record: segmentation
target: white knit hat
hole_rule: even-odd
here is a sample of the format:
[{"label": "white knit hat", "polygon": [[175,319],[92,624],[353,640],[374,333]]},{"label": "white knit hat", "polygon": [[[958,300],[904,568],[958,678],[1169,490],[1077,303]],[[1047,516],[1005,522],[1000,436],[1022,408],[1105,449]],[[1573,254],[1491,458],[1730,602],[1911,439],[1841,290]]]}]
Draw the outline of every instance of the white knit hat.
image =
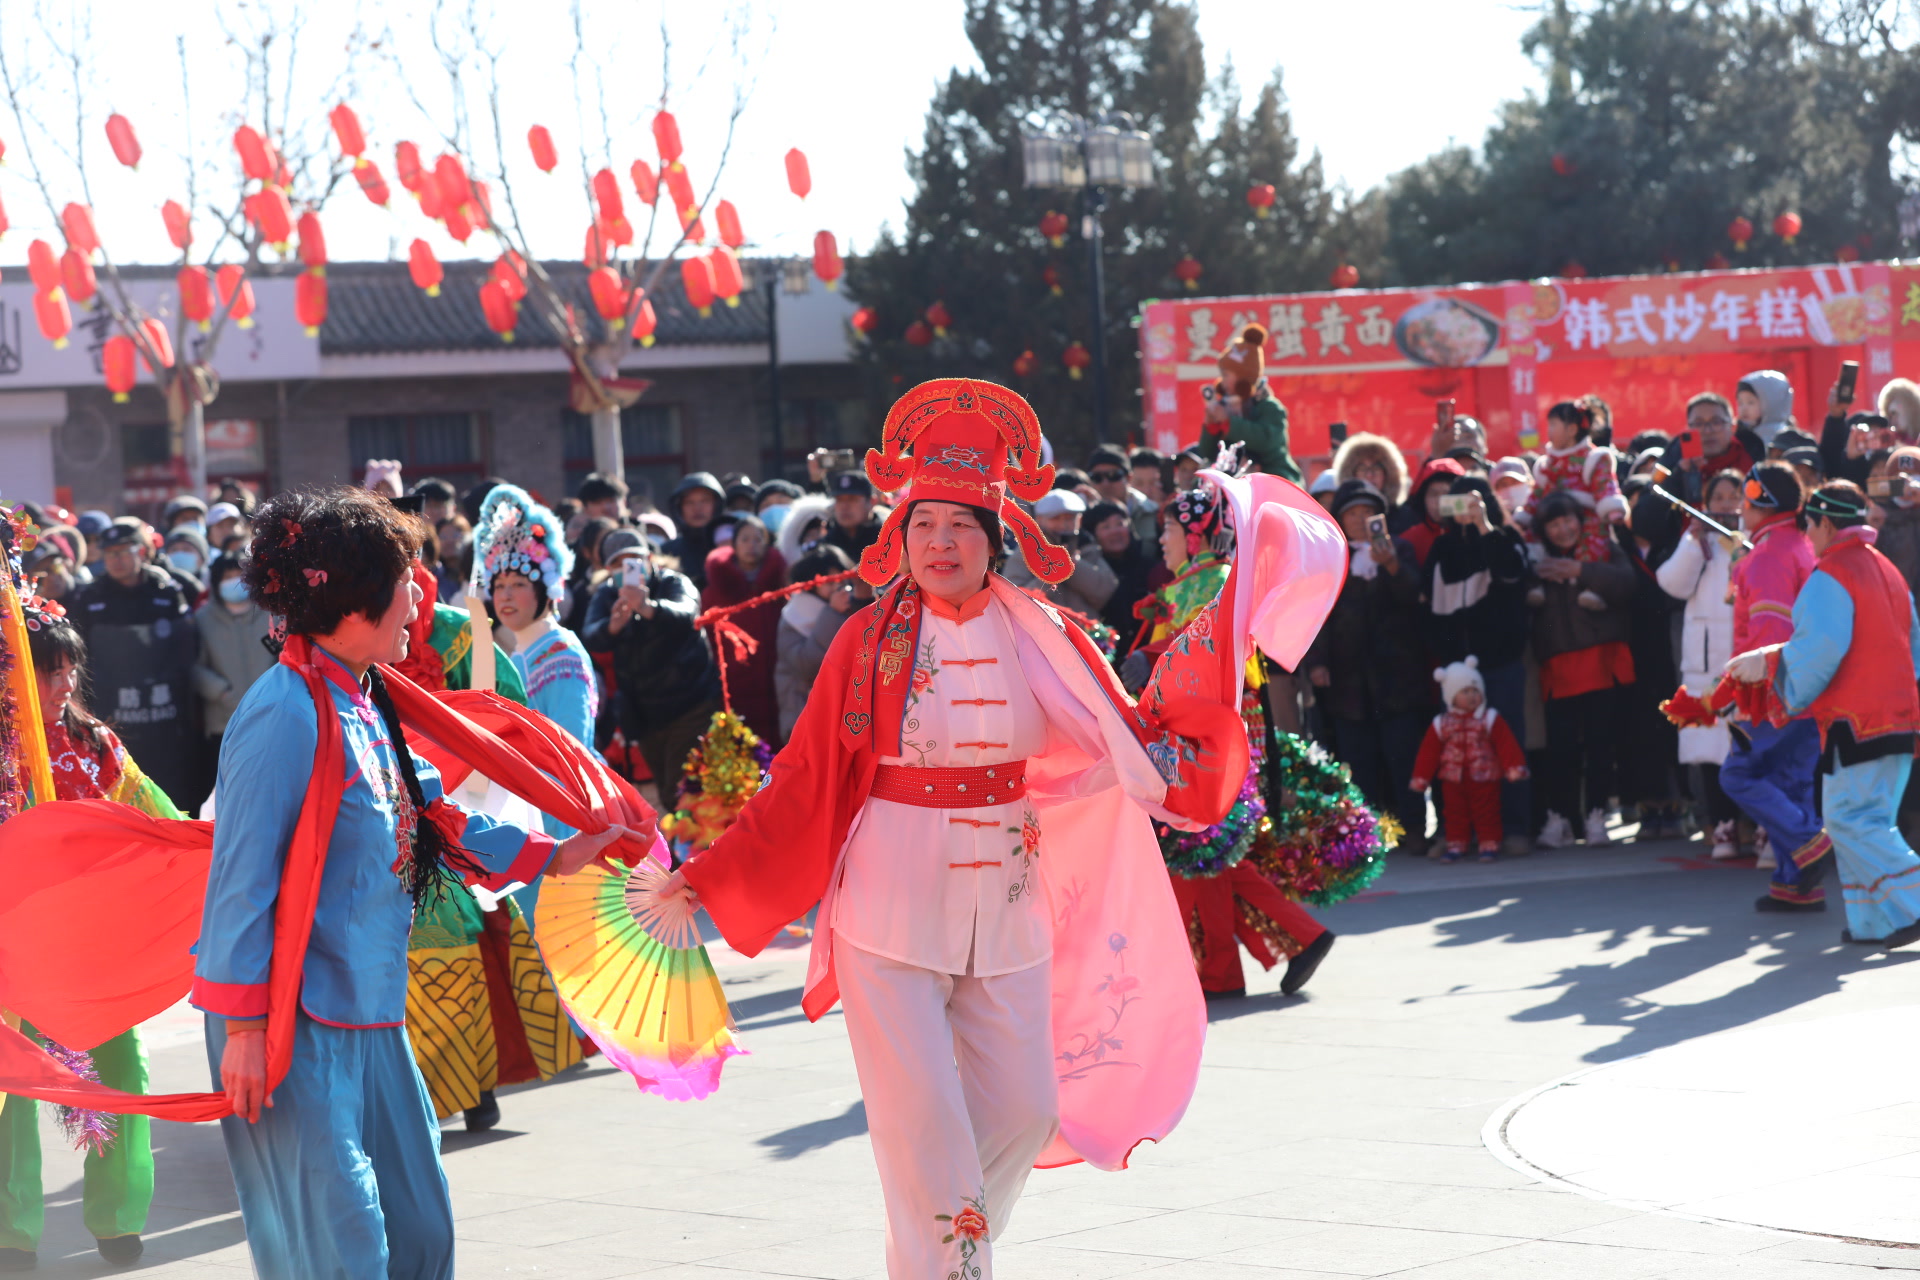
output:
[{"label": "white knit hat", "polygon": [[1434,673],[1434,677],[1441,687],[1443,705],[1450,709],[1457,693],[1468,687],[1478,690],[1485,702],[1485,685],[1478,668],[1477,657],[1469,655],[1461,662],[1454,663],[1438,669]]}]

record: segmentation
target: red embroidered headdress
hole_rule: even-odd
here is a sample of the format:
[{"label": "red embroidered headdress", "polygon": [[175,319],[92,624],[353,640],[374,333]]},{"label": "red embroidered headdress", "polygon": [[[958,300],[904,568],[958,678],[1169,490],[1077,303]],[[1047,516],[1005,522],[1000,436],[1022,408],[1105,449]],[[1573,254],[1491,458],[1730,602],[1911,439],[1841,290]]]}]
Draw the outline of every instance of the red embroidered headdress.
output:
[{"label": "red embroidered headdress", "polygon": [[915,501],[928,500],[965,504],[996,512],[1014,534],[1029,567],[1043,580],[1055,584],[1070,576],[1072,565],[1064,550],[1047,541],[1029,515],[1013,501],[1009,493],[1034,501],[1051,489],[1055,468],[1040,463],[1041,430],[1033,408],[1016,392],[993,383],[949,377],[924,382],[897,400],[884,423],[881,448],[866,452],[866,472],[878,491],[906,490],[883,526],[880,538],[863,553],[860,566],[862,577],[873,586],[885,585],[900,570],[907,508]]}]

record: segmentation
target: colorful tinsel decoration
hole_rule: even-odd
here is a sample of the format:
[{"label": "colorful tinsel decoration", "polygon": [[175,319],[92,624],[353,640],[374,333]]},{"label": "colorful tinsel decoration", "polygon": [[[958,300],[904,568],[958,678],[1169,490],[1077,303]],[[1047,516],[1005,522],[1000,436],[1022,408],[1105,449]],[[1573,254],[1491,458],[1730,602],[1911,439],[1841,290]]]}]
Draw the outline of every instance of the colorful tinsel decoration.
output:
[{"label": "colorful tinsel decoration", "polygon": [[[97,1156],[105,1154],[117,1135],[117,1118],[114,1114],[62,1105],[54,1107],[56,1121],[63,1132],[76,1149]],[[42,1038],[41,1043],[49,1056],[83,1080],[98,1083],[100,1078],[92,1058],[88,1052],[69,1049],[51,1040]]]},{"label": "colorful tinsel decoration", "polygon": [[1332,758],[1323,747],[1293,734],[1274,734],[1275,747],[1267,761],[1271,791],[1280,801],[1279,821],[1268,821],[1249,852],[1254,866],[1294,899],[1322,906],[1341,902],[1368,887],[1384,870],[1386,852],[1402,835],[1393,819],[1378,817],[1367,808],[1345,765]]},{"label": "colorful tinsel decoration", "polygon": [[1251,769],[1248,774],[1234,806],[1220,823],[1199,832],[1182,832],[1160,823],[1155,824],[1165,862],[1172,873],[1190,878],[1214,875],[1239,863],[1253,847],[1261,828],[1270,826],[1260,787],[1258,769]]},{"label": "colorful tinsel decoration", "polygon": [[763,785],[773,752],[733,711],[716,712],[698,746],[689,754],[677,794],[675,811],[660,818],[660,828],[671,844],[677,861],[710,846],[733,822],[749,800]]}]

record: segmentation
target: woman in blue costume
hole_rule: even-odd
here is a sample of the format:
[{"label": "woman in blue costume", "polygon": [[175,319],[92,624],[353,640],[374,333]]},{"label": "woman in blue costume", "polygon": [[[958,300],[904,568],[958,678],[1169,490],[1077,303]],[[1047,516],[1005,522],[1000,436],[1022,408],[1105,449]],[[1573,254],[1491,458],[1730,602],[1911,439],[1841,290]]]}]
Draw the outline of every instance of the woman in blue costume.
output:
[{"label": "woman in blue costume", "polygon": [[[560,520],[515,485],[499,485],[491,491],[482,506],[474,546],[474,585],[476,593],[490,602],[495,619],[515,637],[512,662],[526,688],[526,702],[591,750],[599,695],[591,661],[578,637],[557,623],[561,590],[573,563]],[[534,921],[539,887],[535,881],[514,894],[531,927]],[[561,840],[574,833],[549,815],[543,819],[547,834]]]},{"label": "woman in blue costume", "polygon": [[[191,1000],[206,1014],[209,1065],[236,1112],[221,1123],[254,1264],[262,1280],[441,1280],[454,1274],[453,1213],[439,1154],[439,1129],[406,1036],[407,940],[416,906],[459,888],[454,872],[490,890],[580,869],[624,829],[556,841],[460,808],[445,798],[438,772],[410,751],[377,664],[403,660],[420,594],[410,575],[416,533],[390,504],[363,490],[279,494],[258,512],[247,581],[254,600],[285,623],[290,653],[321,679],[319,695],[302,670],[284,659],[251,687],[223,738],[213,850]],[[345,783],[327,844],[304,966],[291,1062],[284,1080],[267,1096],[267,988],[275,956],[281,878],[306,796],[301,780],[330,765],[344,768]],[[337,743],[324,759],[315,697],[338,722]]]}]

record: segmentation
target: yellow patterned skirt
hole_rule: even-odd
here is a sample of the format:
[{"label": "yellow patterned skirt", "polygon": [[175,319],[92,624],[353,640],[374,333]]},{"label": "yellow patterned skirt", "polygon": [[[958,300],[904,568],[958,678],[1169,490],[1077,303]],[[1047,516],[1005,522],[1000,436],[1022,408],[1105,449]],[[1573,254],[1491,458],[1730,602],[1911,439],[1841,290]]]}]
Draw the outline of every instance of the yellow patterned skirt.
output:
[{"label": "yellow patterned skirt", "polygon": [[482,913],[470,894],[456,890],[418,913],[409,944],[408,1029],[414,1052],[438,1116],[443,1119],[480,1104],[480,1095],[501,1085],[547,1078],[583,1059],[582,1046],[572,1030],[522,914],[511,898],[504,898],[495,913]]}]

